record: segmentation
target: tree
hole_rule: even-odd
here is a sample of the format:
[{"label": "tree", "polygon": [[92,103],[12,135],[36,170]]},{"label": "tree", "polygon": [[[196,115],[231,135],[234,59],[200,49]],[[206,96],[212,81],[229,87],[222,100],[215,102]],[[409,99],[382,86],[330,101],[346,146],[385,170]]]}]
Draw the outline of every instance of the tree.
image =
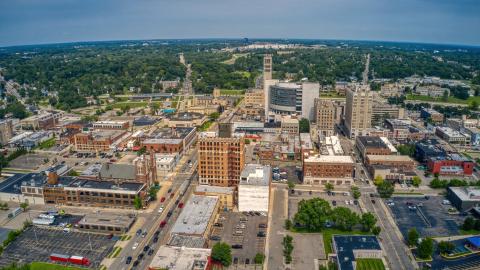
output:
[{"label": "tree", "polygon": [[247,145],[249,145],[250,144],[250,140],[249,139],[245,139],[244,143]]},{"label": "tree", "polygon": [[407,240],[407,242],[409,246],[415,246],[417,243],[419,237],[419,233],[417,232],[416,228],[413,228],[408,231]]},{"label": "tree", "polygon": [[290,190],[295,188],[295,183],[292,181],[288,181],[287,183],[288,187]]},{"label": "tree", "polygon": [[331,183],[326,183],[324,186],[326,191],[333,191],[334,189],[334,185]]},{"label": "tree", "polygon": [[417,251],[418,256],[423,259],[427,259],[431,257],[433,253],[434,247],[432,238],[424,238],[418,246]]},{"label": "tree", "polygon": [[310,131],[310,123],[308,119],[304,118],[302,118],[299,122],[299,132],[302,133],[309,133]]},{"label": "tree", "polygon": [[158,103],[154,102],[153,101],[150,105],[150,109],[151,115],[156,115],[160,107],[160,105]]},{"label": "tree", "polygon": [[218,242],[220,243],[217,243],[213,246],[211,254],[211,258],[215,261],[220,263],[224,266],[227,267],[231,265],[232,261],[231,248],[228,244],[222,242]]},{"label": "tree", "polygon": [[382,229],[378,226],[376,226],[372,229],[372,233],[377,236],[380,234],[381,230]]},{"label": "tree", "polygon": [[440,253],[444,254],[448,254],[452,251],[454,250],[455,246],[453,243],[446,241],[442,241],[438,244],[438,248],[440,252]]},{"label": "tree", "polygon": [[478,231],[480,231],[480,219],[477,219],[475,222],[474,229]]},{"label": "tree", "polygon": [[286,230],[290,230],[292,226],[292,221],[290,219],[286,219],[285,222],[285,228]]},{"label": "tree", "polygon": [[315,198],[307,200],[301,200],[298,205],[298,210],[294,217],[294,223],[301,227],[305,228],[311,231],[319,231],[323,229],[327,220],[328,220],[331,212],[331,208],[329,203],[325,200],[318,198]]},{"label": "tree", "polygon": [[374,184],[377,186],[383,183],[384,181],[383,177],[381,175],[377,175],[374,179]]},{"label": "tree", "polygon": [[265,255],[261,253],[257,253],[254,258],[255,265],[256,264],[263,264],[265,259]]},{"label": "tree", "polygon": [[444,90],[442,98],[442,101],[446,101],[444,102],[448,101],[449,93],[449,91],[448,90]]},{"label": "tree", "polygon": [[363,214],[362,215],[360,219],[360,224],[362,225],[363,229],[363,230],[367,232],[372,230],[374,227],[377,221],[376,217],[372,214],[372,213],[368,212]]},{"label": "tree", "polygon": [[68,173],[68,176],[79,176],[80,175],[77,171],[72,169],[72,171],[71,169]]},{"label": "tree", "polygon": [[462,224],[462,229],[465,230],[473,230],[475,226],[475,219],[471,217],[467,217],[464,221],[463,226]]},{"label": "tree", "polygon": [[390,182],[386,181],[384,181],[384,182],[377,186],[377,191],[379,194],[381,198],[390,198],[392,195],[394,191],[394,187]]},{"label": "tree", "polygon": [[210,114],[209,117],[211,121],[215,121],[220,117],[220,113],[218,112],[214,112]]},{"label": "tree", "polygon": [[352,227],[358,223],[359,219],[358,215],[350,209],[346,207],[337,207],[332,210],[332,212],[331,217],[334,222],[336,227],[342,230],[349,231],[353,228]]},{"label": "tree", "polygon": [[138,210],[142,208],[143,206],[143,204],[141,198],[137,195],[136,197],[135,195],[134,201],[133,201],[135,209]]},{"label": "tree", "polygon": [[25,212],[29,205],[28,202],[24,202],[20,203],[20,209],[21,207],[24,212]]},{"label": "tree", "polygon": [[419,187],[419,186],[421,183],[421,178],[418,176],[414,176],[412,179],[412,183],[415,187]]},{"label": "tree", "polygon": [[361,194],[361,193],[358,187],[356,186],[352,186],[351,189],[352,195],[354,199],[358,200],[360,198]]},{"label": "tree", "polygon": [[473,100],[470,104],[470,106],[469,106],[471,110],[478,110],[479,104],[476,100]]}]

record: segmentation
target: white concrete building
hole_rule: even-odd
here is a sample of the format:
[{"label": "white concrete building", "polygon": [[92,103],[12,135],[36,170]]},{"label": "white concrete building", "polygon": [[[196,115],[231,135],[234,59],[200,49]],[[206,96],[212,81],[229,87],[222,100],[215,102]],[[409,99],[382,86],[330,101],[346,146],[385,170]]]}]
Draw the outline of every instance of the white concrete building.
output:
[{"label": "white concrete building", "polygon": [[269,208],[269,194],[271,174],[271,170],[270,166],[265,166],[258,164],[247,164],[240,175],[240,181],[238,187],[238,209],[240,212],[247,211],[256,211],[267,212]]},{"label": "white concrete building", "polygon": [[157,171],[157,175],[162,176],[164,176],[172,172],[177,164],[178,158],[178,156],[174,154],[157,154],[155,155]]}]

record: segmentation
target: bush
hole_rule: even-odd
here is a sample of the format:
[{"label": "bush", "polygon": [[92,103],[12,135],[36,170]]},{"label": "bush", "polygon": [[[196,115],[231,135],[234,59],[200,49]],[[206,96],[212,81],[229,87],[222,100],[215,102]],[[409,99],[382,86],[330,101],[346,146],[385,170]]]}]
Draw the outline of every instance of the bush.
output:
[{"label": "bush", "polygon": [[265,259],[265,255],[261,253],[257,253],[255,256],[254,260],[255,264],[263,264]]},{"label": "bush", "polygon": [[473,230],[475,227],[475,223],[476,225],[475,219],[471,217],[467,217],[464,221],[463,226],[462,224],[462,229],[465,230]]},{"label": "bush", "polygon": [[417,251],[418,256],[423,259],[427,259],[431,257],[433,253],[434,246],[433,245],[433,239],[429,238],[425,238],[418,246]]},{"label": "bush", "polygon": [[284,253],[285,261],[286,264],[290,264],[292,260],[292,256],[291,255],[294,247],[293,246],[293,239],[290,235],[286,235],[283,240],[283,244],[284,248],[283,253]]},{"label": "bush", "polygon": [[438,250],[439,248],[440,253],[444,254],[448,254],[452,251],[454,250],[455,246],[453,243],[445,241],[441,241],[438,245]]}]

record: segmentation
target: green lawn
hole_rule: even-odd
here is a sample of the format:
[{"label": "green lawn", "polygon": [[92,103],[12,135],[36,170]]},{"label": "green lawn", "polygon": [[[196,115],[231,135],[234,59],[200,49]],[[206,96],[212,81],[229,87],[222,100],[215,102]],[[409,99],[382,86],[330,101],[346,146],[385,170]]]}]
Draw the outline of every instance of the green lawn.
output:
[{"label": "green lawn", "polygon": [[198,129],[200,131],[207,131],[213,123],[212,121],[207,121],[201,125]]},{"label": "green lawn", "polygon": [[32,262],[30,265],[30,270],[84,270],[85,268],[74,267],[59,265],[61,264],[54,264],[42,262]]},{"label": "green lawn", "polygon": [[38,147],[40,149],[47,149],[53,147],[56,143],[56,142],[55,138],[51,138],[39,144]]},{"label": "green lawn", "polygon": [[343,95],[340,95],[336,92],[326,92],[324,93],[320,93],[320,98],[324,98],[322,97],[329,98],[327,97],[334,98],[347,98]]},{"label": "green lawn", "polygon": [[380,259],[357,259],[356,262],[357,264],[356,269],[359,270],[383,270],[386,268],[385,267],[382,260]]},{"label": "green lawn", "polygon": [[480,98],[479,96],[475,97],[470,97],[466,100],[459,99],[452,96],[451,96],[445,101],[441,98],[435,98],[427,96],[409,94],[406,97],[407,100],[429,101],[434,102],[452,103],[457,104],[469,104],[473,101],[475,100],[480,103]]},{"label": "green lawn", "polygon": [[[148,106],[149,102],[143,101],[130,101],[126,102],[118,102],[114,104],[111,104],[113,108],[122,108],[127,105],[131,107],[129,108],[135,108],[144,107]],[[163,102],[158,101],[154,101],[154,103],[158,103],[161,107],[162,103]]]},{"label": "green lawn", "polygon": [[235,90],[225,89],[221,89],[220,92],[221,95],[243,95],[245,94],[245,90]]}]

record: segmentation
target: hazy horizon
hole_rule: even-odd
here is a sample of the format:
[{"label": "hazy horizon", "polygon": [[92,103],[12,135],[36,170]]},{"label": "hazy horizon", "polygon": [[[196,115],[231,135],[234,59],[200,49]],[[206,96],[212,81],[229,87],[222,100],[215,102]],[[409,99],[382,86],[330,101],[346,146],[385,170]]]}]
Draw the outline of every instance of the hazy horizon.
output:
[{"label": "hazy horizon", "polygon": [[0,47],[78,42],[171,39],[238,39],[243,37],[265,39],[297,39],[377,41],[480,46],[480,0],[407,0],[403,1],[385,0],[366,0],[360,1],[338,0],[266,0],[259,3],[253,0],[237,1],[205,0],[201,2],[193,0],[140,0],[136,1],[122,0],[106,0],[102,1],[88,0],[5,0],[0,2],[0,7],[4,12],[0,18]]}]

